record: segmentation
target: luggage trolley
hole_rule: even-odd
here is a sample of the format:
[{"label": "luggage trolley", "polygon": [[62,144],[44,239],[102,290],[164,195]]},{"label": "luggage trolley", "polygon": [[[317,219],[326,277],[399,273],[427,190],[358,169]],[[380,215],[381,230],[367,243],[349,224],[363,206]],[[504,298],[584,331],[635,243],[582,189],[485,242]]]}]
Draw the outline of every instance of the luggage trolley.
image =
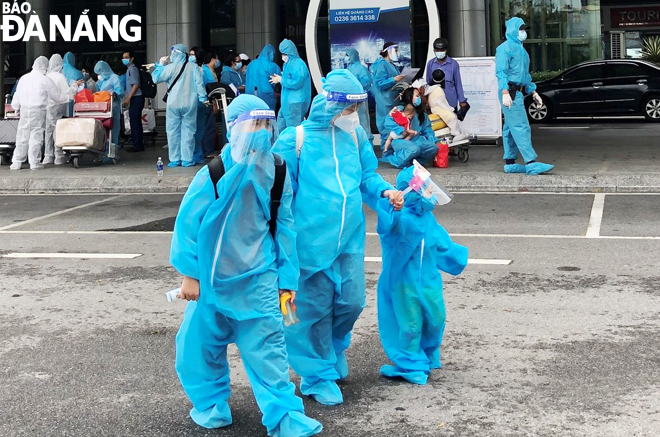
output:
[{"label": "luggage trolley", "polygon": [[228,132],[229,129],[224,114],[226,114],[227,108],[236,95],[230,86],[218,82],[213,83],[206,84],[207,98],[213,103],[214,107],[220,111],[223,115],[223,121]]},{"label": "luggage trolley", "polygon": [[16,143],[16,135],[19,122],[19,114],[12,107],[9,103],[10,96],[8,93],[5,97],[5,110],[4,119],[0,119],[0,165],[4,165],[10,163]]},{"label": "luggage trolley", "polygon": [[[74,104],[73,118],[58,119],[56,127],[56,147],[60,147],[70,159],[74,168],[78,168],[80,157],[85,154],[92,154],[99,158],[107,158],[116,163],[115,152],[112,148],[112,133],[113,123],[112,114],[113,102],[117,97],[113,92],[109,102],[83,102]],[[108,143],[109,153],[106,153],[106,142]]]},{"label": "luggage trolley", "polygon": [[428,116],[433,128],[435,136],[438,141],[446,140],[450,150],[454,149],[459,160],[462,164],[468,162],[469,158],[470,140],[464,140],[457,144],[450,142],[451,138],[451,130],[439,116],[435,114],[429,114]]}]

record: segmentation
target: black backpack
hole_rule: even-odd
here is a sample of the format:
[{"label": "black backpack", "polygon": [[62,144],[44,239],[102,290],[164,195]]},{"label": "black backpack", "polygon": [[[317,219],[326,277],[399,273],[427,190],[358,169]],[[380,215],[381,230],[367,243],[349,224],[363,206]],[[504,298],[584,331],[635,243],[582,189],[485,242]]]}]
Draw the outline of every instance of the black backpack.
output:
[{"label": "black backpack", "polygon": [[[278,211],[283,192],[286,175],[286,162],[279,156],[274,153],[275,163],[275,177],[273,185],[271,189],[271,218],[269,222],[269,229],[271,234],[275,239],[276,226]],[[210,175],[214,188],[216,201],[219,197],[217,187],[217,183],[225,173],[225,167],[220,156],[216,156],[208,165]]]},{"label": "black backpack", "polygon": [[140,87],[142,94],[145,98],[155,98],[157,93],[157,87],[152,78],[151,74],[146,71],[140,70],[139,71]]}]

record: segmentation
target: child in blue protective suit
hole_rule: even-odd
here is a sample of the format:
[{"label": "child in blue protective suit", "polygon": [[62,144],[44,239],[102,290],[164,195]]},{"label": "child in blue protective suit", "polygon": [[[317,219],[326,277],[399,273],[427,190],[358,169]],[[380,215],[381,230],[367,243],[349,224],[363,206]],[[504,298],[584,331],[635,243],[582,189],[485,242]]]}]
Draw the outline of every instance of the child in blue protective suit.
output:
[{"label": "child in blue protective suit", "polygon": [[[381,366],[380,373],[386,377],[401,377],[410,382],[422,385],[426,383],[431,370],[441,368],[439,351],[445,325],[445,307],[443,295],[441,271],[454,275],[460,274],[467,264],[468,256],[467,248],[454,243],[443,227],[437,223],[432,211],[436,202],[435,197],[427,198],[415,191],[405,195],[405,204],[402,212],[395,212],[385,200],[379,202],[377,231],[380,235],[383,255],[383,267],[378,286],[377,298],[379,330],[383,347],[388,357],[394,365]],[[413,176],[413,166],[400,172],[397,178],[397,189],[406,189]]]},{"label": "child in blue protective suit", "polygon": [[180,297],[189,300],[181,327],[176,338],[176,370],[182,385],[193,405],[190,415],[194,422],[205,428],[220,428],[233,423],[228,401],[230,394],[227,347],[231,342],[237,345],[269,436],[290,437],[312,436],[322,431],[322,425],[304,414],[303,404],[289,378],[289,369],[278,292],[298,290],[299,271],[291,205],[293,196],[289,176],[285,178],[274,231],[270,230],[271,210],[271,191],[275,182],[275,156],[271,151],[275,114],[258,96],[242,95],[233,100],[227,111],[227,119],[230,124],[230,144],[223,152],[224,174],[216,184],[217,197],[208,167],[201,168],[192,182],[182,202],[175,226],[171,250],[171,264],[184,276]]}]

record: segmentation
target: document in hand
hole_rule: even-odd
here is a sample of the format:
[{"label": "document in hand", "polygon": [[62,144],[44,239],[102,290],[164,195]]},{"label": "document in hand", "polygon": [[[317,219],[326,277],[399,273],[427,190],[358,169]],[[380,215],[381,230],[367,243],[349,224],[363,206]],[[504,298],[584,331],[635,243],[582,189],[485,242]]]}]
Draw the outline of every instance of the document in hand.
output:
[{"label": "document in hand", "polygon": [[401,81],[411,84],[416,76],[420,69],[418,68],[414,68],[404,67],[403,71],[400,74],[404,76],[404,79]]}]

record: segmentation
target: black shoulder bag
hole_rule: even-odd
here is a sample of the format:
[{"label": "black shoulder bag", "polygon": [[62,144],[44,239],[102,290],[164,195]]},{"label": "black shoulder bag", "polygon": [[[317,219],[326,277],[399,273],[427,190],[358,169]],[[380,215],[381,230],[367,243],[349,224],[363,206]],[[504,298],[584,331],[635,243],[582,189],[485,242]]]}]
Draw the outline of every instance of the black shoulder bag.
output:
[{"label": "black shoulder bag", "polygon": [[186,67],[188,63],[186,60],[183,65],[177,76],[170,86],[169,86],[167,91],[165,95],[163,96],[162,101],[166,103],[167,103],[169,93],[178,81]]}]

